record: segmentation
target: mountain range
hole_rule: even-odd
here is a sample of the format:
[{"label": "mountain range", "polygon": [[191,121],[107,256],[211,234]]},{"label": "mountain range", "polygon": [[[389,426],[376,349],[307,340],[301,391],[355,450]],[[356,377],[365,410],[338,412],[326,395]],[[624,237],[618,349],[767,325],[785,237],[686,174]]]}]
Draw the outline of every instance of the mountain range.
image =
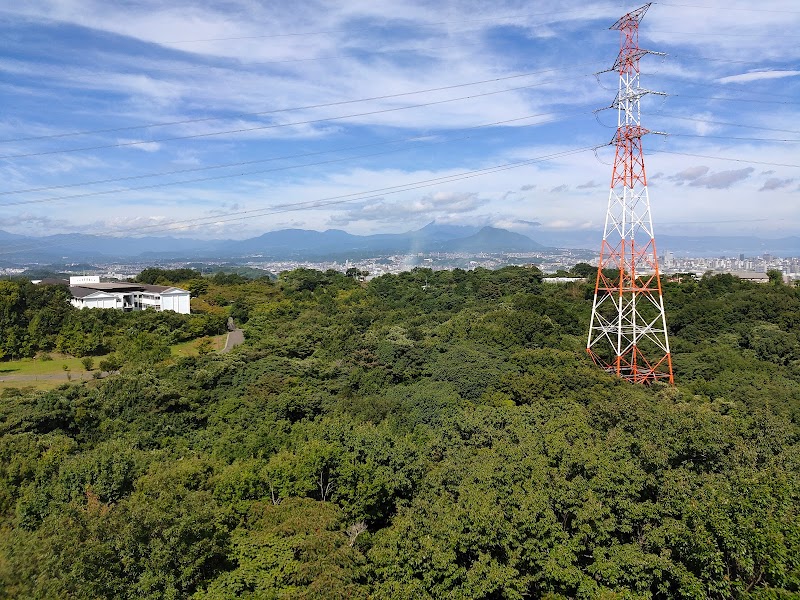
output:
[{"label": "mountain range", "polygon": [[526,252],[538,250],[545,247],[526,236],[499,228],[446,225],[431,223],[421,229],[399,234],[354,235],[344,231],[332,229],[324,231],[289,229],[268,232],[256,237],[242,240],[206,240],[166,237],[116,237],[74,233],[37,237],[21,236],[0,231],[0,255],[6,262],[108,260],[188,258],[197,259],[258,257],[278,260],[329,257],[356,257],[424,252],[460,252],[473,253]]},{"label": "mountain range", "polygon": [[[575,248],[590,249],[599,247],[601,233],[596,231],[555,231],[537,230],[537,242],[524,235],[499,228],[443,224],[433,222],[420,229],[397,234],[357,235],[334,229],[323,231],[288,229],[269,232],[244,240],[208,240],[168,237],[115,237],[76,233],[34,237],[19,235],[0,230],[0,260],[9,265],[43,261],[113,261],[185,259],[240,259],[250,257],[277,260],[328,258],[363,258],[383,255],[440,252],[472,253],[530,252],[550,248]],[[800,236],[769,240],[753,236],[707,237],[687,237],[662,235],[658,237],[659,251],[699,255],[735,255],[741,253],[756,255],[768,252],[778,255],[800,255]]]}]

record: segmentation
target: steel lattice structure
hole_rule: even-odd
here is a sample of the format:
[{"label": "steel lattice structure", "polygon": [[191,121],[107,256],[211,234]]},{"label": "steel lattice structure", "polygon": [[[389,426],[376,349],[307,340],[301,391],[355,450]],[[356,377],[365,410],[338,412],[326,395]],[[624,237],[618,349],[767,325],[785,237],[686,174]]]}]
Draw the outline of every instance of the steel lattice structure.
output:
[{"label": "steel lattice structure", "polygon": [[612,107],[617,108],[618,126],[612,143],[616,150],[603,238],[600,252],[587,351],[597,365],[630,382],[649,384],[658,381],[674,382],[661,285],[643,155],[642,138],[649,131],[641,126],[640,98],[650,92],[639,86],[639,59],[650,52],[639,48],[639,24],[650,3],[623,16],[610,28],[621,32],[620,52],[612,70],[619,72],[619,90]]}]

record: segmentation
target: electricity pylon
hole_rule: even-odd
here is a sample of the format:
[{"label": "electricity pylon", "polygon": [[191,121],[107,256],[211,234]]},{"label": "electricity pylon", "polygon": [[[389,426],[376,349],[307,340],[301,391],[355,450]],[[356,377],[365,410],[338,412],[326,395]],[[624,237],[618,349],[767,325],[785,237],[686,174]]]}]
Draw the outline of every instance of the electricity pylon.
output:
[{"label": "electricity pylon", "polygon": [[649,131],[641,126],[640,98],[650,92],[639,85],[639,59],[650,52],[639,48],[639,24],[651,4],[648,4],[623,16],[610,29],[619,30],[621,37],[620,52],[611,70],[619,72],[619,89],[612,107],[617,108],[618,126],[612,143],[616,149],[610,192],[598,267],[587,351],[598,366],[630,382],[648,384],[658,381],[674,383],[662,292],[645,171],[642,138]]}]

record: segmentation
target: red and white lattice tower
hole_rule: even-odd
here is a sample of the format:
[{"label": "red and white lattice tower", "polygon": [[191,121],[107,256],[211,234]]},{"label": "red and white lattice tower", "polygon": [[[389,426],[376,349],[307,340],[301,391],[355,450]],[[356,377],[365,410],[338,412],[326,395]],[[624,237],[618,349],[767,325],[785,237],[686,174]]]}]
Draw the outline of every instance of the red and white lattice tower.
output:
[{"label": "red and white lattice tower", "polygon": [[587,347],[587,351],[597,365],[630,382],[649,384],[659,380],[673,383],[672,367],[643,155],[642,137],[649,132],[640,123],[640,98],[649,91],[639,87],[639,59],[650,52],[639,48],[638,31],[640,22],[650,3],[625,15],[611,27],[621,33],[621,49],[612,70],[619,72],[619,90],[613,106],[618,111],[618,127],[612,143],[616,150],[603,238],[600,254]]}]

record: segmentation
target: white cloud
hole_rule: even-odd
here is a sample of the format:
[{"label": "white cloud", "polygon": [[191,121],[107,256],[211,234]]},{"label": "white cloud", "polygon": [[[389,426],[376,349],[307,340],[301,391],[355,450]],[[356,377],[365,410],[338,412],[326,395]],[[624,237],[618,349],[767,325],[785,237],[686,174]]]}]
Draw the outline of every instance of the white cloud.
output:
[{"label": "white cloud", "polygon": [[372,222],[385,224],[412,223],[429,222],[436,219],[447,219],[459,214],[468,213],[487,203],[487,199],[480,198],[477,193],[438,191],[421,196],[413,197],[409,200],[387,200],[382,198],[363,202],[358,202],[350,206],[344,211],[331,217],[330,222],[332,226],[343,226],[352,224],[356,222]]},{"label": "white cloud", "polygon": [[558,219],[556,220],[543,222],[543,227],[555,230],[584,230],[591,229],[597,226],[596,222],[571,219]]},{"label": "white cloud", "polygon": [[161,144],[155,142],[151,142],[135,139],[118,139],[117,143],[122,146],[146,152],[156,152],[161,149]]},{"label": "white cloud", "polygon": [[[165,171],[180,165],[200,166],[314,152],[419,135],[442,141],[455,129],[548,111],[608,105],[617,89],[614,73],[603,77],[601,88],[590,74],[612,65],[618,38],[606,28],[620,15],[620,6],[544,0],[534,7],[511,0],[457,2],[358,0],[259,3],[245,0],[224,3],[147,0],[131,3],[90,0],[27,0],[3,8],[8,21],[41,26],[53,39],[70,26],[90,28],[51,51],[67,53],[63,61],[41,59],[15,46],[0,62],[0,68],[15,85],[1,88],[10,101],[0,126],[4,138],[209,117],[216,120],[82,137],[1,146],[0,155],[113,142],[118,138],[146,141],[137,152],[78,153],[0,162],[0,176],[15,189]],[[239,238],[290,223],[319,229],[340,221],[359,233],[396,230],[403,220],[462,219],[478,222],[528,222],[601,226],[608,194],[599,190],[609,180],[611,165],[598,163],[589,153],[367,202],[320,207],[291,215],[269,215],[225,224],[223,215],[238,204],[253,208],[310,201],[433,178],[607,141],[617,120],[609,111],[602,127],[589,115],[559,114],[557,127],[518,127],[532,121],[521,121],[500,130],[473,131],[459,144],[422,146],[420,151],[333,165],[127,193],[31,208],[31,215],[86,223],[98,219],[109,224],[140,218],[159,222],[218,214],[214,232]],[[703,98],[730,94],[713,90],[714,84],[736,82],[765,100],[798,94],[796,78],[767,79],[767,73],[790,73],[800,54],[799,45],[786,42],[800,24],[796,15],[768,12],[792,7],[788,2],[766,0],[763,12],[731,10],[750,6],[736,0],[714,10],[653,4],[642,25],[642,47],[670,52],[668,60],[644,57],[642,86],[676,95],[664,101],[654,96],[643,101],[643,124],[651,130],[744,137],[772,135],[707,122],[716,121],[794,130],[800,117],[789,105],[733,103]],[[714,220],[721,212],[745,215],[753,211],[752,193],[763,185],[770,191],[771,213],[790,227],[800,226],[791,185],[780,185],[797,174],[780,166],[767,182],[740,168],[749,165],[655,153],[659,149],[786,164],[786,146],[672,138],[663,143],[648,136],[645,149],[648,167],[667,174],[652,193],[654,217],[672,222]],[[157,139],[328,118],[482,93],[529,83],[540,87],[425,107],[340,120],[159,143]],[[382,100],[255,116],[246,114],[460,84],[550,68],[561,70],[518,79]],[[293,32],[328,32],[322,35],[262,37]],[[692,121],[662,120],[662,113],[688,116]],[[93,191],[98,187],[80,186],[74,192]],[[192,229],[206,235],[212,225]],[[701,26],[705,36],[687,34]],[[517,15],[498,22],[498,15]]]},{"label": "white cloud", "polygon": [[594,189],[600,187],[602,187],[602,184],[597,183],[593,180],[584,183],[576,186],[576,189]]},{"label": "white cloud", "polygon": [[[751,2],[739,0],[725,3],[717,1],[705,5],[663,6],[655,5],[648,13],[642,25],[642,38],[648,40],[648,47],[659,50],[675,48],[675,54],[685,57],[695,53],[715,59],[747,61],[782,60],[792,60],[800,55],[800,49],[788,39],[795,34],[800,18],[795,5],[787,0],[775,0],[762,2],[755,8]],[[713,69],[719,66],[711,60],[705,67]]]},{"label": "white cloud", "polygon": [[774,178],[770,178],[763,184],[759,191],[771,191],[783,189],[788,187],[793,184],[797,180],[794,178],[788,178],[784,179]]},{"label": "white cloud", "polygon": [[679,183],[690,181],[694,181],[702,177],[708,173],[710,169],[707,166],[699,165],[685,169],[678,173],[669,177],[669,179]]},{"label": "white cloud", "polygon": [[689,185],[696,187],[703,187],[717,189],[726,189],[737,183],[746,179],[756,170],[752,167],[747,167],[742,169],[722,171],[694,178],[690,181]]},{"label": "white cloud", "polygon": [[772,79],[776,79],[800,75],[800,71],[794,70],[758,70],[736,75],[728,76],[720,78],[717,81],[721,83],[743,83],[761,80]]}]

